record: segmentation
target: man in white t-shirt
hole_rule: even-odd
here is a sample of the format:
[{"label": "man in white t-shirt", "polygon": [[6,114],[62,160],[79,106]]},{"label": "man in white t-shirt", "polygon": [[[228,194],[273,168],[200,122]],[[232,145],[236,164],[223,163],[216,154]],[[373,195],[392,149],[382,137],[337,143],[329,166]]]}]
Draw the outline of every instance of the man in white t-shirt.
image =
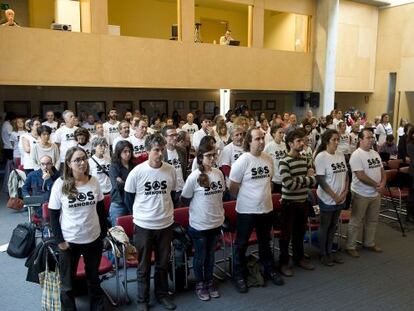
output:
[{"label": "man in white t-shirt", "polygon": [[115,148],[117,143],[124,140],[129,141],[130,135],[130,124],[129,122],[124,120],[119,123],[119,133],[120,135],[113,140],[112,149],[113,152],[115,152]]},{"label": "man in white t-shirt", "polygon": [[96,134],[95,129],[95,117],[91,114],[90,113],[87,117],[86,121],[82,123],[82,127],[88,130],[91,135],[91,136],[95,134]]},{"label": "man in white t-shirt", "polygon": [[6,159],[9,160],[13,160],[13,147],[11,143],[11,139],[10,138],[13,131],[13,126],[11,125],[11,121],[17,116],[12,112],[7,112],[5,119],[5,120],[2,126],[1,131],[3,146],[3,151]]},{"label": "man in white t-shirt", "polygon": [[246,252],[250,236],[255,228],[258,242],[260,260],[263,265],[265,276],[271,279],[275,285],[283,285],[284,281],[275,268],[273,254],[271,250],[270,243],[271,232],[274,218],[271,191],[271,182],[273,171],[273,163],[271,157],[267,154],[263,152],[265,144],[263,131],[254,127],[247,132],[244,142],[244,152],[233,165],[229,176],[230,182],[230,191],[233,196],[237,198],[236,210],[237,212],[237,223],[233,265],[234,273],[234,281],[236,289],[241,293],[245,293],[248,289],[246,284],[247,270]]},{"label": "man in white t-shirt", "polygon": [[220,139],[216,131],[211,126],[211,121],[210,117],[204,115],[200,117],[201,127],[201,129],[193,134],[192,145],[197,152],[201,139],[206,136],[208,135],[214,137],[216,141],[216,147],[219,148],[218,143]]},{"label": "man in white t-shirt", "polygon": [[62,113],[65,123],[65,125],[56,130],[55,135],[55,142],[59,148],[60,154],[60,160],[61,164],[60,167],[63,171],[64,164],[64,160],[68,149],[76,145],[74,133],[77,128],[74,124],[75,120],[75,117],[72,111],[67,110]]},{"label": "man in white t-shirt", "polygon": [[166,141],[166,147],[164,151],[164,161],[168,163],[174,167],[176,171],[176,191],[172,193],[172,197],[175,208],[179,207],[181,193],[184,187],[184,184],[187,177],[187,169],[188,157],[185,149],[183,149],[177,146],[177,139],[178,135],[175,126],[171,125],[166,125],[162,130],[162,134]]},{"label": "man in white t-shirt", "polygon": [[184,130],[188,132],[190,136],[191,140],[192,138],[194,133],[198,131],[199,129],[197,124],[193,123],[194,119],[194,116],[191,112],[187,114],[187,123],[183,125],[182,130]]},{"label": "man in white t-shirt", "polygon": [[55,133],[57,129],[58,125],[58,124],[55,120],[55,116],[53,111],[47,111],[45,115],[46,120],[41,124],[44,125],[48,126],[52,129],[52,133]]},{"label": "man in white t-shirt", "polygon": [[232,130],[231,136],[232,142],[224,147],[223,151],[220,153],[219,166],[226,178],[227,183],[228,182],[228,178],[230,174],[232,166],[240,156],[244,153],[243,144],[245,133],[244,129],[241,127],[237,127]]},{"label": "man in white t-shirt", "polygon": [[350,164],[352,172],[352,178],[351,189],[353,197],[352,200],[352,212],[350,221],[348,227],[348,237],[346,250],[349,255],[353,257],[359,257],[359,253],[356,249],[356,242],[362,225],[364,222],[363,246],[367,249],[374,252],[379,252],[383,251],[375,244],[375,238],[381,200],[381,192],[384,190],[386,179],[380,155],[372,149],[374,138],[373,132],[369,129],[363,129],[359,134],[359,139],[360,147],[352,153],[350,160]]},{"label": "man in white t-shirt", "polygon": [[168,293],[168,274],[170,254],[170,246],[172,238],[173,212],[173,205],[171,193],[176,187],[176,169],[168,163],[163,162],[163,154],[166,142],[160,134],[152,134],[146,138],[145,145],[148,155],[148,160],[137,166],[130,172],[125,183],[125,203],[128,209],[133,210],[133,220],[135,227],[134,240],[138,255],[137,279],[138,287],[137,301],[139,310],[148,310],[151,266],[151,256],[154,251],[155,257],[154,289],[157,300],[169,310],[176,309]]},{"label": "man in white t-shirt", "polygon": [[139,164],[143,162],[148,159],[148,155],[145,149],[145,140],[147,133],[147,122],[143,120],[138,120],[135,124],[135,134],[129,138],[130,143],[133,145],[133,160],[134,164]]},{"label": "man in white t-shirt", "polygon": [[114,139],[119,136],[119,131],[118,124],[119,126],[119,121],[117,121],[117,112],[115,108],[111,108],[108,114],[108,121],[103,124],[103,125],[105,136],[108,140],[109,145],[112,146],[113,144]]}]

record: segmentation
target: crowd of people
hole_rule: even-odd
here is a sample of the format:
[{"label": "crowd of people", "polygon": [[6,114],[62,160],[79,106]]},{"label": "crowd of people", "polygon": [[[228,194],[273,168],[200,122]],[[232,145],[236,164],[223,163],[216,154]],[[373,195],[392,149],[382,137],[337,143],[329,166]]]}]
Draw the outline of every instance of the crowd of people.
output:
[{"label": "crowd of people", "polygon": [[[64,111],[60,120],[56,120],[53,111],[48,111],[42,123],[39,116],[27,120],[9,113],[2,128],[4,156],[23,168],[27,176],[23,195],[42,195],[49,203],[52,231],[58,243],[61,272],[61,301],[64,310],[72,310],[74,306],[73,289],[77,263],[81,254],[84,258],[92,304],[96,310],[103,310],[102,290],[99,285],[98,270],[103,238],[107,231],[107,216],[114,227],[119,216],[132,215],[135,227],[134,242],[138,256],[137,280],[138,284],[137,299],[139,310],[148,310],[150,284],[151,256],[155,253],[155,296],[166,309],[175,309],[175,305],[168,293],[168,275],[174,208],[189,206],[189,232],[195,251],[193,263],[197,297],[204,301],[221,296],[213,277],[216,245],[225,219],[223,201],[236,200],[237,220],[233,262],[233,282],[240,294],[248,291],[246,253],[252,231],[256,233],[260,261],[264,277],[279,286],[295,274],[289,257],[289,245],[292,244],[293,262],[297,267],[313,271],[315,267],[305,255],[303,243],[308,219],[311,190],[316,187],[320,216],[319,238],[321,263],[326,266],[344,263],[344,258],[332,247],[340,212],[352,205],[346,252],[352,257],[360,257],[356,242],[359,233],[363,231],[363,247],[374,252],[382,252],[375,240],[381,197],[386,181],[383,163],[395,157],[410,165],[410,175],[414,176],[414,134],[414,127],[409,123],[401,121],[396,144],[387,113],[370,123],[357,110],[345,116],[336,109],[329,116],[317,118],[309,110],[301,123],[293,113],[273,114],[268,118],[263,112],[256,118],[251,116],[248,109],[240,109],[212,117],[188,113],[185,121],[177,114],[172,118],[147,117],[139,112],[127,111],[119,122],[116,109],[111,108],[105,122],[95,122],[93,115],[86,115],[78,119],[71,110]],[[274,218],[272,193],[281,193],[279,264],[275,262],[270,242]],[[406,219],[414,223],[414,192],[411,185]],[[109,215],[104,214],[103,200],[105,193],[111,196]]]}]

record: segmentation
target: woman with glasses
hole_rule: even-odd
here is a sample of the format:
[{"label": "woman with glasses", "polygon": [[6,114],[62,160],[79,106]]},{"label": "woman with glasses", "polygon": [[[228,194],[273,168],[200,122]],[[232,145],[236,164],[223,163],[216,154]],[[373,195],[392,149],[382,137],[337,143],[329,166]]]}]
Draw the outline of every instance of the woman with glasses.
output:
[{"label": "woman with glasses", "polygon": [[133,145],[130,142],[125,140],[121,140],[116,144],[114,154],[113,152],[109,173],[110,178],[112,186],[111,193],[111,201],[109,213],[110,215],[112,226],[116,226],[116,219],[121,216],[128,215],[132,214],[132,210],[129,210],[124,203],[124,199],[125,193],[124,188],[127,177],[130,172],[134,166],[132,160]]},{"label": "woman with glasses", "polygon": [[48,125],[43,125],[37,128],[37,133],[39,137],[37,144],[34,144],[30,154],[31,158],[35,165],[35,169],[39,169],[41,166],[41,158],[46,155],[50,157],[52,161],[52,164],[58,171],[60,167],[60,160],[59,149],[56,144],[51,142],[50,138],[52,130]]},{"label": "woman with glasses", "polygon": [[83,255],[89,294],[91,310],[104,310],[104,301],[98,273],[102,252],[102,239],[106,236],[107,230],[104,208],[103,195],[99,182],[95,177],[89,175],[88,157],[84,150],[78,147],[68,149],[64,160],[63,177],[56,180],[53,186],[49,202],[49,209],[52,231],[58,244],[59,254],[59,267],[61,283],[60,294],[62,310],[76,310],[74,292],[76,272],[80,256]]},{"label": "woman with glasses", "polygon": [[225,189],[225,183],[223,174],[219,169],[215,168],[217,159],[217,151],[213,144],[200,144],[196,158],[198,169],[192,172],[187,179],[182,194],[183,203],[189,206],[189,233],[193,240],[195,252],[193,262],[194,271],[197,283],[196,286],[196,294],[200,300],[206,301],[212,298],[218,298],[220,295],[213,281],[214,257],[218,236],[220,233],[220,229],[224,221],[224,212],[222,200]]},{"label": "woman with glasses", "polygon": [[109,174],[109,170],[111,165],[110,158],[105,154],[108,149],[108,144],[105,138],[98,137],[93,139],[92,144],[92,155],[89,159],[89,163],[90,171],[91,175],[96,177],[101,185],[102,191],[105,194],[109,194],[112,188],[112,186]]}]

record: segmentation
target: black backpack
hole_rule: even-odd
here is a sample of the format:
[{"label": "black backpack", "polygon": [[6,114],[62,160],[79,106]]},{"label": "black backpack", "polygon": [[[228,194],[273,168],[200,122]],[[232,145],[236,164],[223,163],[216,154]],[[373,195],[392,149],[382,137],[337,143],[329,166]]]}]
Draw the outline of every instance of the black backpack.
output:
[{"label": "black backpack", "polygon": [[33,224],[28,223],[24,223],[18,225],[13,231],[7,250],[7,252],[10,256],[18,258],[23,258],[28,257],[35,247],[35,228]]}]

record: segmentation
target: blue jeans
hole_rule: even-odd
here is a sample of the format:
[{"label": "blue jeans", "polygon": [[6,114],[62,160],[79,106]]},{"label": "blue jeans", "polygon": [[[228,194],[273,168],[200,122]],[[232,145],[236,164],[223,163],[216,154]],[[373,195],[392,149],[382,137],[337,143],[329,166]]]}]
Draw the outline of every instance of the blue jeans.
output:
[{"label": "blue jeans", "polygon": [[112,226],[116,226],[116,220],[118,217],[127,215],[131,214],[127,207],[122,203],[111,202],[110,207],[109,213],[111,221]]},{"label": "blue jeans", "polygon": [[195,252],[193,259],[193,264],[194,274],[197,282],[205,282],[213,280],[213,276],[215,259],[215,251],[217,243],[219,232],[220,234],[220,228],[216,228],[208,230],[204,230],[200,231],[193,228],[189,226],[188,232],[191,237],[192,238]]}]

